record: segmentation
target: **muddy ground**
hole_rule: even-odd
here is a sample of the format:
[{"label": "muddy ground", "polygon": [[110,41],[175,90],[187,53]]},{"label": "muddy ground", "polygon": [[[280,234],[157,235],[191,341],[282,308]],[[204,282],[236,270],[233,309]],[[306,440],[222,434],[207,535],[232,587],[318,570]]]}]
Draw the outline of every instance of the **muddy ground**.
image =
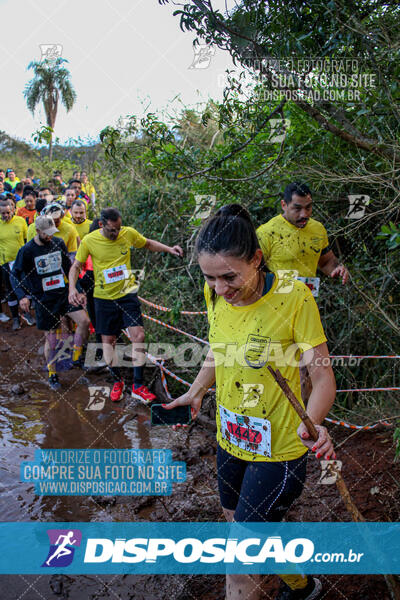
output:
[{"label": "muddy ground", "polygon": [[[150,428],[150,410],[127,398],[117,405],[107,402],[101,410],[87,410],[89,399],[88,385],[110,386],[106,373],[84,373],[79,370],[67,371],[60,376],[63,387],[59,393],[50,392],[45,382],[42,336],[33,328],[24,327],[18,333],[12,333],[9,324],[1,324],[0,335],[0,491],[0,521],[223,521],[219,503],[215,467],[215,430],[212,399],[208,399],[201,418],[185,432],[176,433],[164,427]],[[19,467],[21,460],[32,460],[35,448],[172,448],[174,459],[187,461],[187,482],[175,486],[171,497],[94,498],[78,497],[37,497],[31,485],[19,482]],[[107,598],[125,600],[160,600],[173,598],[177,600],[224,600],[224,576],[131,576],[25,576],[0,576],[0,600],[33,600],[40,599],[101,600]],[[343,461],[343,476],[360,511],[368,521],[399,521],[400,467],[394,461],[393,430],[384,427],[368,432],[353,432],[338,426],[329,426],[336,445],[338,457]],[[319,485],[319,466],[314,458],[310,456],[306,488],[286,519],[292,521],[351,521],[335,486]],[[383,576],[321,576],[324,586],[324,600],[389,600],[390,596]],[[280,582],[276,576],[263,578],[263,598],[273,598]],[[162,389],[157,372],[149,368],[146,373],[148,383],[153,380],[153,388],[161,398]]]}]

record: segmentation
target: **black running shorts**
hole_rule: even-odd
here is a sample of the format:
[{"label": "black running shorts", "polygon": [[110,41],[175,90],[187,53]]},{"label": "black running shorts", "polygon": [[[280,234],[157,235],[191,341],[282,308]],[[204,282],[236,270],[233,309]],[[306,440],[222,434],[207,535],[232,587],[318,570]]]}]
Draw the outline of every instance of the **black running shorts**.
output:
[{"label": "black running shorts", "polygon": [[142,326],[143,322],[140,303],[136,294],[132,293],[124,296],[115,300],[111,300],[100,298],[94,298],[96,321],[96,333],[104,335],[119,335],[122,329],[129,327]]},{"label": "black running shorts", "polygon": [[267,521],[276,522],[281,521],[293,502],[302,492],[306,474],[307,453],[298,459],[281,462],[247,461],[234,457],[217,445],[217,462],[218,484],[221,503],[223,508],[235,511],[234,520],[238,522],[262,522]]}]

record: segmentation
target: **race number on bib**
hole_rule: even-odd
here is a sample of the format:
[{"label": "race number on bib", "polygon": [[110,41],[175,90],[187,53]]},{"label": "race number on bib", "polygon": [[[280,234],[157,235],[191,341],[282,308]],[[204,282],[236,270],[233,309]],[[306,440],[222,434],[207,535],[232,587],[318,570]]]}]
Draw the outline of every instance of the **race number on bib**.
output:
[{"label": "race number on bib", "polygon": [[64,278],[62,274],[61,274],[50,277],[47,277],[42,279],[42,286],[44,291],[51,291],[58,288],[62,288],[65,287],[65,283]]},{"label": "race number on bib", "polygon": [[126,265],[118,266],[103,270],[103,274],[104,278],[106,284],[108,284],[127,279],[129,276],[128,271]]},{"label": "race number on bib", "polygon": [[37,273],[41,275],[61,270],[62,262],[61,251],[56,251],[45,255],[37,256],[34,260]]},{"label": "race number on bib", "polygon": [[219,405],[219,410],[221,430],[222,436],[228,441],[246,451],[264,456],[271,457],[271,426],[268,420],[255,417],[239,415]]},{"label": "race number on bib", "polygon": [[309,288],[312,293],[313,297],[318,297],[320,281],[320,277],[303,277],[297,276],[296,279],[302,282]]}]

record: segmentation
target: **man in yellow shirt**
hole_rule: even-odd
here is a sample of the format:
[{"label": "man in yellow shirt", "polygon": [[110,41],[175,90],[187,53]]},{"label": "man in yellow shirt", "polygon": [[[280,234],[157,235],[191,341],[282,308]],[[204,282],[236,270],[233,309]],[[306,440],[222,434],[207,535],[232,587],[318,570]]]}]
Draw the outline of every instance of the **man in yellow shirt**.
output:
[{"label": "man in yellow shirt", "polygon": [[[0,213],[1,217],[0,226],[0,256],[1,272],[6,292],[7,301],[13,320],[12,330],[15,331],[21,328],[18,310],[18,300],[14,293],[10,280],[10,273],[19,250],[25,243],[27,232],[27,223],[22,217],[13,215],[10,201],[2,201],[0,204]],[[31,316],[28,311],[24,311],[21,316],[26,321],[28,325],[34,325],[35,321]]]},{"label": "man in yellow shirt", "polygon": [[[119,369],[115,364],[114,348],[117,337],[122,329],[127,328],[132,345],[132,363],[136,362],[138,343],[140,348],[144,340],[144,331],[135,278],[131,265],[131,248],[144,248],[156,252],[167,252],[175,256],[183,256],[183,250],[178,246],[171,247],[154,240],[147,239],[131,227],[122,226],[122,217],[116,208],[106,208],[101,211],[100,222],[101,228],[86,235],[80,245],[69,274],[70,303],[77,306],[83,302],[82,294],[77,291],[76,285],[81,268],[90,254],[92,259],[95,285],[94,294],[96,325],[96,332],[102,335],[104,358],[115,381],[110,397],[112,401],[118,401],[122,398],[125,386]],[[143,384],[143,366],[135,366],[131,395],[147,405],[156,398]]]},{"label": "man in yellow shirt", "polygon": [[[325,227],[319,222],[311,218],[312,210],[312,197],[311,192],[307,185],[295,182],[285,187],[284,198],[281,202],[283,213],[275,217],[257,229],[257,235],[268,269],[284,278],[285,273],[305,283],[310,289],[314,297],[318,297],[320,280],[316,275],[318,267],[326,275],[332,277],[341,276],[343,285],[348,281],[349,273],[345,266],[341,265],[329,246],[328,236]],[[310,394],[311,382],[308,373],[307,367],[300,367],[300,373],[303,399],[307,400]]]},{"label": "man in yellow shirt", "polygon": [[70,211],[70,218],[69,222],[74,226],[78,234],[80,241],[89,233],[90,227],[92,223],[92,220],[86,218],[86,203],[82,200],[75,200],[72,205]]},{"label": "man in yellow shirt", "polygon": [[[43,213],[45,215],[53,218],[55,226],[58,230],[53,236],[63,239],[71,258],[73,258],[78,248],[78,235],[74,226],[69,223],[64,221],[63,218],[64,212],[61,205],[57,203],[52,203],[44,208]],[[36,233],[35,222],[28,227],[27,241],[29,241],[35,237]]]},{"label": "man in yellow shirt", "polygon": [[311,290],[314,296],[318,296],[319,286],[319,279],[316,275],[317,267],[325,274],[331,277],[341,276],[343,285],[348,281],[349,273],[345,266],[340,264],[330,247],[325,227],[319,222],[311,218],[312,210],[312,198],[310,189],[305,184],[297,183],[292,183],[284,190],[284,198],[281,202],[283,213],[275,217],[257,229],[257,235],[269,270],[276,273],[280,271],[293,271],[294,276],[305,283]]}]

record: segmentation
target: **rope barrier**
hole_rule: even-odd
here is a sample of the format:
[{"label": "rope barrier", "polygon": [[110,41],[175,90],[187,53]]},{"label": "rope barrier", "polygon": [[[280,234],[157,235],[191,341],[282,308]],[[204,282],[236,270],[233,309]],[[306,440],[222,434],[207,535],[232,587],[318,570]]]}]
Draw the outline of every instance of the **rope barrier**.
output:
[{"label": "rope barrier", "polygon": [[385,388],[356,388],[350,389],[336,390],[337,394],[339,392],[357,392],[378,391],[400,391],[400,387],[389,387]]},{"label": "rope barrier", "polygon": [[169,329],[177,332],[185,336],[189,337],[206,345],[210,344],[206,341],[200,338],[189,333],[183,331],[159,320],[149,316],[142,312],[142,316],[147,319],[154,322],[159,324]]},{"label": "rope barrier", "polygon": [[335,424],[340,425],[346,428],[358,430],[371,430],[381,425],[389,427],[390,427],[394,426],[392,424],[387,422],[388,421],[380,421],[372,425],[367,425],[363,426],[351,424],[344,421],[340,421],[325,417],[325,420],[331,423]]},{"label": "rope barrier", "polygon": [[[400,355],[329,355],[330,358],[343,358],[366,359],[400,359]],[[144,317],[163,326],[202,343],[208,345],[208,342],[191,334],[181,330],[143,313],[143,317]],[[159,305],[157,305],[140,297],[138,298],[146,304],[165,312],[171,312],[172,309]],[[207,314],[207,311],[178,311],[182,314],[188,314],[192,315]],[[342,390],[346,392],[350,390]],[[398,389],[397,387],[392,389]]]},{"label": "rope barrier", "polygon": [[[166,373],[189,388],[191,384],[180,378],[170,371],[164,367],[164,361],[159,364],[155,358],[148,354],[149,359],[156,365],[160,367],[161,378],[162,384],[168,398],[171,400],[172,398],[169,392],[166,379],[165,374]],[[336,420],[326,417],[325,420],[331,423],[336,424],[342,426],[346,428],[358,430],[370,430],[374,429],[380,425],[388,427],[392,427],[393,425],[386,421],[380,421],[374,424],[365,426],[357,425],[343,421]],[[214,388],[211,388],[208,391],[216,392]]]},{"label": "rope barrier", "polygon": [[[164,312],[172,312],[172,309],[159,305],[153,303],[143,298],[138,296],[139,300],[145,304],[152,307]],[[208,311],[179,311],[180,314],[193,315],[206,315]]]}]

